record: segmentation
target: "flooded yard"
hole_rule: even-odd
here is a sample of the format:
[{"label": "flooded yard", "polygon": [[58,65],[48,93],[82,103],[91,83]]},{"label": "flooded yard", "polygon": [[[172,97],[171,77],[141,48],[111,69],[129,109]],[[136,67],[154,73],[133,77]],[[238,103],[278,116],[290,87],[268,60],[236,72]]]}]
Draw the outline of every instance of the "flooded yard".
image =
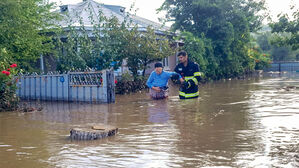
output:
[{"label": "flooded yard", "polygon": [[[97,104],[42,102],[43,110],[25,113],[19,112],[6,112],[0,113],[0,165],[7,168],[20,167],[24,168],[41,167],[59,167],[63,168],[82,167],[128,167],[132,168],[183,167],[293,167],[299,167],[299,74],[267,75],[239,80],[225,80],[213,82],[200,86],[200,98],[188,100],[178,100],[178,88],[171,87],[170,97],[165,100],[150,100],[148,91],[127,95],[116,95],[116,104]],[[100,140],[90,141],[73,141],[68,138],[70,129],[79,125],[83,125],[89,123],[100,123],[119,127],[119,133],[115,136]],[[29,105],[36,106],[36,102]]]}]

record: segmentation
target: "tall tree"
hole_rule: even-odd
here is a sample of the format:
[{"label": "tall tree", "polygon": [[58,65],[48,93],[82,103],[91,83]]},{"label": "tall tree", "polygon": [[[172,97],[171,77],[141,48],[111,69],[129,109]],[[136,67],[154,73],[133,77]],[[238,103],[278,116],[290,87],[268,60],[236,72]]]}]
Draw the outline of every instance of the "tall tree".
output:
[{"label": "tall tree", "polygon": [[[261,52],[265,54],[269,54],[271,59],[274,61],[291,61],[298,60],[297,55],[299,52],[299,50],[292,50],[291,46],[287,45],[279,45],[279,43],[275,42],[273,44],[273,39],[277,40],[277,34],[275,33],[271,33],[271,30],[256,35],[256,41],[258,45],[260,48]],[[279,36],[287,36],[282,34]]]},{"label": "tall tree", "polygon": [[39,58],[41,54],[46,54],[51,53],[53,48],[52,39],[48,32],[53,32],[53,28],[56,28],[52,21],[58,18],[58,14],[49,11],[54,7],[54,3],[44,3],[44,0],[10,0],[8,1],[0,1],[0,48],[5,48],[7,52],[10,57],[10,61],[17,62],[20,67],[29,70],[33,70],[35,61]]},{"label": "tall tree", "polygon": [[299,9],[296,9],[296,7],[294,5],[290,10],[294,9],[294,11],[292,15],[292,17],[290,17],[286,14],[281,15],[278,22],[274,22],[270,24],[270,25],[272,29],[272,33],[274,33],[277,35],[275,39],[271,42],[275,43],[280,46],[291,46],[293,50],[295,50],[299,49]]},{"label": "tall tree", "polygon": [[171,0],[165,0],[165,1],[159,10],[166,10],[167,12],[166,18],[170,21],[175,21],[172,26],[173,30],[188,31],[199,38],[204,37],[210,40],[211,45],[215,61],[214,65],[219,64],[214,71],[216,72],[217,76],[223,77],[236,76],[251,70],[249,65],[253,60],[248,55],[248,45],[250,41],[250,32],[253,32],[259,29],[262,21],[264,17],[261,15],[257,15],[258,12],[264,9],[264,0],[252,1],[254,0],[177,0],[175,1]]}]

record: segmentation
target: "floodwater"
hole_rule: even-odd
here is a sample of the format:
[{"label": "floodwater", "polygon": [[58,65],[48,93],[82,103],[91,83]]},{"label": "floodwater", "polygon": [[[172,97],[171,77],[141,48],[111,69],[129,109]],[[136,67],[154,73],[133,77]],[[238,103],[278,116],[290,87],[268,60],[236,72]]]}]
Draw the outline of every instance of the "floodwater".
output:
[{"label": "floodwater", "polygon": [[[116,104],[102,104],[62,103],[52,102],[42,103],[43,110],[28,113],[16,112],[6,112],[0,113],[0,167],[7,168],[36,168],[43,167],[48,168],[57,167],[61,168],[96,167],[154,168],[161,167],[226,167],[299,167],[299,89],[291,86],[299,86],[299,74],[275,74],[271,76],[255,77],[239,80],[229,80],[213,82],[200,86],[200,98],[188,100],[178,100],[177,88],[173,87],[169,99],[157,101],[151,100],[147,91],[130,95],[116,95]],[[120,132],[115,136],[100,140],[90,141],[73,141],[68,138],[70,129],[88,123],[99,123],[118,126]],[[34,103],[30,103],[26,106],[38,106]]]}]

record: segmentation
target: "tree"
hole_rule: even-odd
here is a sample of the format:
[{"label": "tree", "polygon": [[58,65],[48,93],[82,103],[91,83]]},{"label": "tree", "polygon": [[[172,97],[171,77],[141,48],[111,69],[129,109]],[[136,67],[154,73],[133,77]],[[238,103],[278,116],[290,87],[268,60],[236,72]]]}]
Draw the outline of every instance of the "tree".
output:
[{"label": "tree", "polygon": [[287,60],[286,57],[287,56],[289,55],[289,50],[285,47],[275,47],[274,49],[273,47],[272,55],[273,61],[285,61]]},{"label": "tree", "polygon": [[[260,48],[260,52],[265,54],[269,54],[271,59],[274,61],[292,61],[297,60],[297,56],[296,58],[297,53],[299,53],[299,50],[295,51],[288,45],[280,45],[277,43],[273,43],[273,39],[276,39],[277,35],[278,34],[273,33],[272,34],[270,29],[269,31],[259,34],[257,34],[256,39],[256,41],[258,45]],[[280,36],[285,36],[281,34]]]},{"label": "tree", "polygon": [[54,7],[54,3],[46,3],[42,0],[27,0],[23,1],[17,0],[11,0],[7,1],[0,1],[0,49],[5,48],[9,57],[10,57],[10,61],[17,63],[22,69],[33,71],[36,67],[35,68],[36,61],[40,56],[42,54],[46,55],[52,52],[54,46],[52,42],[52,36],[47,32],[53,32],[56,27],[52,21],[58,18],[58,14],[49,11]]},{"label": "tree", "polygon": [[[87,28],[84,24],[81,17],[77,16],[80,23],[80,26],[72,26],[72,18],[66,14],[66,18],[68,22],[68,27],[56,36],[57,42],[58,58],[57,65],[58,63],[57,70],[62,71],[68,71],[72,70],[92,68],[97,70],[101,70],[106,69],[111,67],[111,63],[115,60],[117,60],[118,55],[112,51],[116,50],[114,43],[112,41],[118,42],[120,41],[109,37],[108,32],[117,32],[117,37],[121,36],[122,34],[118,21],[115,17],[110,18],[104,17],[100,10],[98,15],[95,19],[91,13],[89,17],[92,24],[91,29],[87,30]],[[99,24],[93,20],[100,20]],[[88,8],[87,11],[91,11],[91,8]],[[118,64],[114,67],[116,68],[120,65]]]},{"label": "tree", "polygon": [[50,33],[57,29],[53,21],[59,18],[58,14],[50,12],[53,7],[54,3],[44,3],[44,0],[10,0],[8,1],[0,1],[0,72],[1,70],[0,79],[0,111],[15,110],[18,103],[18,99],[16,95],[16,80],[15,75],[22,71],[18,68],[22,68],[28,72],[36,70],[37,65],[36,60],[39,59],[41,54],[47,55],[53,52],[52,34]]},{"label": "tree", "polygon": [[[116,69],[121,65],[125,59],[129,68],[135,79],[138,75],[138,71],[143,69],[143,77],[148,64],[160,60],[175,53],[170,46],[170,43],[166,36],[159,36],[155,34],[155,30],[151,27],[147,27],[146,30],[140,31],[137,25],[133,24],[127,15],[122,23],[115,17],[108,18],[103,15],[101,11],[98,10],[99,14],[96,19],[101,22],[95,23],[92,14],[90,14],[89,18],[92,24],[92,30],[87,31],[87,29],[83,23],[82,18],[78,18],[81,24],[78,28],[71,25],[71,20],[69,21],[68,32],[62,32],[62,34],[57,37],[59,55],[58,58],[58,70],[62,71],[66,71],[74,69],[80,69],[91,68],[99,70],[105,69],[113,67]],[[66,37],[63,42],[59,41],[59,37]]]},{"label": "tree", "polygon": [[180,38],[183,39],[184,43],[183,50],[185,50],[188,54],[189,58],[199,64],[200,68],[200,72],[201,71],[206,73],[204,74],[210,78],[216,78],[216,74],[215,70],[217,69],[218,64],[215,58],[213,53],[213,49],[211,45],[210,40],[204,37],[200,37],[200,38],[195,36],[190,32],[182,32]]},{"label": "tree", "polygon": [[[155,30],[151,27],[147,27],[146,31],[142,32],[138,30],[138,26],[133,26],[135,27],[130,28],[123,26],[117,27],[119,26],[113,26],[107,33],[111,43],[107,42],[106,44],[110,44],[110,52],[116,53],[118,56],[119,62],[124,59],[126,59],[128,68],[133,74],[135,79],[138,75],[138,70],[143,70],[142,75],[145,76],[145,71],[148,67],[148,63],[149,64],[155,61],[160,61],[164,58],[174,54],[174,50],[170,47],[170,43],[166,36],[159,36],[155,34]],[[119,32],[115,30],[120,28]]]},{"label": "tree", "polygon": [[276,34],[276,38],[271,42],[274,43],[280,46],[291,46],[292,49],[295,50],[299,49],[299,9],[296,9],[295,8],[295,6],[291,7],[291,9],[295,9],[292,15],[293,19],[292,19],[286,14],[280,15],[279,20],[278,22],[274,22],[270,24],[270,26],[272,29],[272,33],[274,33]]},{"label": "tree", "polygon": [[[248,52],[248,47],[250,40],[250,33],[259,29],[264,16],[256,14],[264,8],[264,0],[255,1],[241,0],[225,0],[221,1],[215,0],[179,0],[175,1],[171,0],[165,0],[165,1],[159,10],[166,10],[167,12],[166,18],[170,21],[174,21],[172,28],[175,30],[186,31],[190,32],[195,36],[199,38],[204,37],[209,40],[204,40],[204,43],[210,43],[213,55],[214,64],[207,69],[206,70],[210,72],[214,72],[217,74],[213,78],[237,76],[238,75],[254,70],[250,65],[254,60],[249,57]],[[208,69],[210,68],[217,68],[215,69]],[[206,54],[204,57],[208,57]]]},{"label": "tree", "polygon": [[268,33],[263,33],[257,36],[257,42],[263,51],[267,52],[268,51],[271,49],[270,39],[269,39],[271,36],[270,32],[266,32]]}]

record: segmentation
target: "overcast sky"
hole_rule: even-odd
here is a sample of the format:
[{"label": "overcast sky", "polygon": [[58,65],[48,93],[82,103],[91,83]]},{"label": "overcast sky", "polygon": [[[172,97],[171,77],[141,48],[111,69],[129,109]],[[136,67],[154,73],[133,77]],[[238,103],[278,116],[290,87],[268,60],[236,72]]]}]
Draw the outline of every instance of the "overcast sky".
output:
[{"label": "overcast sky", "polygon": [[[143,17],[150,20],[158,22],[158,18],[164,15],[162,14],[156,14],[156,9],[160,7],[164,1],[165,0],[94,0],[94,1],[106,4],[115,5],[119,5],[127,8],[125,10],[129,10],[130,6],[135,2],[135,8],[133,9],[138,9],[136,14],[141,17]],[[289,12],[290,6],[291,4],[295,4],[297,9],[299,8],[299,0],[266,0],[268,8],[269,8],[271,16],[275,16],[281,12],[285,13]],[[82,0],[48,0],[51,2],[56,2],[58,6],[59,5],[64,4],[73,4],[84,1]]]}]

